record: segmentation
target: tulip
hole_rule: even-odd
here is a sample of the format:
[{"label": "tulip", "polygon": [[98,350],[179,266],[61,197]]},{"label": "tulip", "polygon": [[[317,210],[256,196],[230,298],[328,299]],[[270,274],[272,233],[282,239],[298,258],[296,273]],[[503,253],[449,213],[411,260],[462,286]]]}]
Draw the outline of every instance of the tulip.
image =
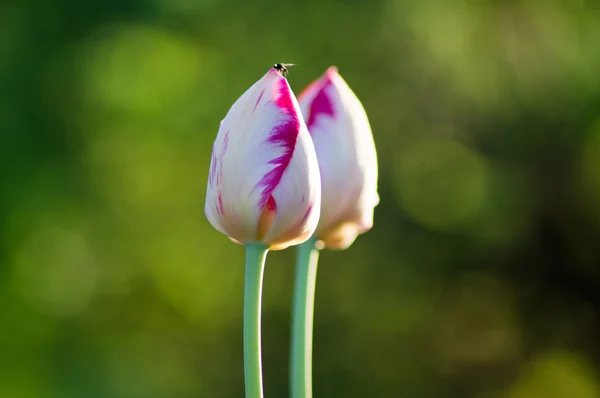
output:
[{"label": "tulip", "polygon": [[237,100],[221,123],[213,149],[206,195],[205,214],[213,227],[233,240],[242,243],[259,242],[264,244],[271,250],[278,250],[306,241],[313,233],[318,222],[320,210],[320,176],[314,148],[296,99],[287,81],[278,70],[272,68]]},{"label": "tulip", "polygon": [[360,101],[340,75],[335,67],[330,67],[323,76],[307,87],[299,96],[299,103],[315,146],[320,169],[322,188],[321,217],[314,235],[329,248],[344,249],[351,245],[358,235],[371,229],[373,225],[373,211],[379,200],[377,189],[377,180],[378,172],[376,151],[367,115]]},{"label": "tulip", "polygon": [[322,189],[321,216],[314,236],[298,247],[294,287],[290,385],[292,398],[312,398],[312,344],[314,301],[319,248],[347,249],[358,235],[372,229],[374,209],[380,200],[377,191],[377,156],[369,122],[362,104],[334,67],[330,67],[325,74],[306,88],[299,97],[299,103],[315,146],[320,169]]},{"label": "tulip", "polygon": [[282,73],[285,69],[273,67],[235,102],[221,124],[213,147],[206,196],[205,213],[213,227],[236,242],[246,246],[246,266],[244,296],[244,361],[246,398],[263,398],[261,348],[261,299],[264,268],[268,250],[277,250],[306,241],[314,232],[318,223],[321,201],[320,193],[321,185],[316,153],[296,99]]}]

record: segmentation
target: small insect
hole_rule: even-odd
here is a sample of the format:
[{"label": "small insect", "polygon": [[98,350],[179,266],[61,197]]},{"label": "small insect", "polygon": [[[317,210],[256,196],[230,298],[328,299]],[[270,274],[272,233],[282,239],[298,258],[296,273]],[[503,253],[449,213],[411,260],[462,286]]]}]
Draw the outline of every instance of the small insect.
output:
[{"label": "small insect", "polygon": [[294,64],[284,63],[276,63],[278,64],[274,64],[273,68],[277,70],[281,73],[283,77],[287,77],[288,70],[287,67],[292,66],[294,66]]}]

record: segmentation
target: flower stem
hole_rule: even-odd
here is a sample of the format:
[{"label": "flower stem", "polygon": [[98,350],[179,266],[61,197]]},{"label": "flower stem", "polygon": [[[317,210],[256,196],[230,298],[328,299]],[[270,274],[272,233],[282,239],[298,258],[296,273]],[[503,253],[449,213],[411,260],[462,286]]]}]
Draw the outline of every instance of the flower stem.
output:
[{"label": "flower stem", "polygon": [[262,370],[261,349],[261,302],[263,278],[265,264],[268,248],[264,245],[260,243],[249,243],[245,245],[246,253],[245,287],[244,294],[244,324],[243,328],[244,350],[244,363],[245,385],[246,398],[263,398]]},{"label": "flower stem", "polygon": [[312,342],[315,288],[319,251],[315,248],[316,239],[312,238],[298,246],[297,250],[293,304],[292,327],[291,358],[291,398],[312,398]]}]

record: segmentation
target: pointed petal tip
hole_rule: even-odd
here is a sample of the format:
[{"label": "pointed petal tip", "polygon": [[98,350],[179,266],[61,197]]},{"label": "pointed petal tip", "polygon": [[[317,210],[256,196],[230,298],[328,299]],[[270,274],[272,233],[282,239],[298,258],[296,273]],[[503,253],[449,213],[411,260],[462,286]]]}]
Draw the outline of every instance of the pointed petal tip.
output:
[{"label": "pointed petal tip", "polygon": [[327,69],[326,74],[329,78],[330,77],[333,75],[338,75],[338,68],[335,66],[331,66]]},{"label": "pointed petal tip", "polygon": [[274,68],[270,68],[272,69],[269,69],[265,76],[265,78],[266,78],[275,79],[273,80],[281,79],[286,80],[282,75],[280,71]]}]

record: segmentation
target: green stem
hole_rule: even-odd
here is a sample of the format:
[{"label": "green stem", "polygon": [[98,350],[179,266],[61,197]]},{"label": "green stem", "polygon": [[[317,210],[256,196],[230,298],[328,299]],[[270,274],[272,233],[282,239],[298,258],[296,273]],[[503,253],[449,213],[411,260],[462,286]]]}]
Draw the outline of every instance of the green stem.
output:
[{"label": "green stem", "polygon": [[261,301],[263,278],[265,264],[268,248],[264,245],[260,243],[249,243],[245,245],[246,251],[246,264],[245,279],[244,302],[244,331],[243,335],[244,339],[244,365],[246,398],[263,398],[262,372],[261,349]]},{"label": "green stem", "polygon": [[312,342],[315,288],[319,251],[315,248],[316,239],[312,238],[298,246],[294,288],[292,324],[291,359],[291,398],[312,398]]}]

